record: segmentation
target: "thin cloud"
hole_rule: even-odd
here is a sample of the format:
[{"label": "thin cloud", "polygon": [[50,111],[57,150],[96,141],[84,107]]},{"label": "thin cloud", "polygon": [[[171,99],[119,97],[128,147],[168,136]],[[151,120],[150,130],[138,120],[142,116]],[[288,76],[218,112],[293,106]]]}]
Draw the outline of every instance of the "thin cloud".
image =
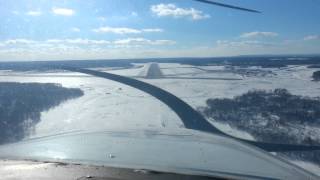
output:
[{"label": "thin cloud", "polygon": [[137,17],[138,15],[138,13],[134,11],[132,13],[131,11],[131,16]]},{"label": "thin cloud", "polygon": [[157,40],[150,43],[153,45],[172,45],[176,44],[176,41],[170,40]]},{"label": "thin cloud", "polygon": [[95,29],[93,29],[94,32],[99,33],[107,33],[124,34],[136,34],[141,33],[141,31],[136,29],[123,27],[117,27],[117,28],[105,26],[106,27],[102,27]]},{"label": "thin cloud", "polygon": [[[75,39],[50,39],[45,41],[45,43],[47,43],[52,44],[50,43],[57,44],[70,44],[87,45],[98,45],[109,44],[112,42],[105,40],[96,40],[84,39],[79,38]],[[40,41],[39,43],[41,43]]]},{"label": "thin cloud", "polygon": [[106,21],[107,18],[102,16],[96,18],[100,21]]},{"label": "thin cloud", "polygon": [[114,41],[114,44],[119,45],[171,45],[176,44],[176,42],[171,40],[151,40],[143,38],[129,38],[127,39],[123,39]]},{"label": "thin cloud", "polygon": [[107,33],[124,34],[139,34],[145,32],[163,32],[163,29],[157,28],[140,29],[137,29],[125,27],[112,27],[104,26],[106,27],[102,27],[95,29],[94,29],[91,31],[98,33]]},{"label": "thin cloud", "polygon": [[57,15],[66,16],[73,16],[75,13],[76,12],[72,9],[64,8],[52,8],[52,12]]},{"label": "thin cloud", "polygon": [[153,28],[155,29],[150,28],[148,29],[142,29],[143,32],[162,32],[165,30],[158,28]]},{"label": "thin cloud", "polygon": [[320,36],[318,35],[311,35],[304,37],[304,40],[307,41],[316,40],[320,39]]},{"label": "thin cloud", "polygon": [[244,38],[254,38],[269,37],[275,37],[279,35],[278,33],[272,32],[268,32],[254,31],[255,32],[250,32],[244,33],[239,37]]},{"label": "thin cloud", "polygon": [[156,5],[152,5],[150,9],[151,9],[152,13],[153,13],[159,17],[167,17],[182,18],[187,17],[185,18],[190,18],[193,20],[199,20],[203,19],[210,18],[210,15],[206,14],[205,15],[202,11],[192,8],[182,8],[178,7],[174,4],[160,4]]},{"label": "thin cloud", "polygon": [[95,39],[88,39],[76,38],[74,39],[49,39],[41,41],[32,40],[24,39],[13,39],[7,40],[3,42],[0,41],[1,46],[2,45],[15,45],[22,46],[24,45],[30,47],[30,45],[33,45],[38,47],[41,46],[58,45],[66,45],[70,44],[75,45],[171,45],[176,44],[176,42],[172,40],[161,39],[159,40],[152,40],[144,38],[133,38],[121,39],[113,41],[110,41],[102,39],[97,40]]},{"label": "thin cloud", "polygon": [[273,43],[267,42],[252,40],[242,41],[236,41],[222,40],[218,40],[217,42],[216,40],[216,44],[219,46],[230,47],[238,47],[253,46],[257,46],[255,47],[260,46],[258,47],[273,46],[277,44]]},{"label": "thin cloud", "polygon": [[11,12],[15,15],[19,15],[20,13],[21,12],[15,10]]},{"label": "thin cloud", "polygon": [[6,44],[31,44],[36,43],[36,41],[27,39],[9,39],[11,40],[7,40],[3,43]]},{"label": "thin cloud", "polygon": [[42,12],[40,11],[28,11],[26,14],[26,15],[31,16],[38,16],[42,15]]},{"label": "thin cloud", "polygon": [[75,27],[71,28],[71,31],[74,32],[80,32],[82,30],[78,29],[80,28]]}]

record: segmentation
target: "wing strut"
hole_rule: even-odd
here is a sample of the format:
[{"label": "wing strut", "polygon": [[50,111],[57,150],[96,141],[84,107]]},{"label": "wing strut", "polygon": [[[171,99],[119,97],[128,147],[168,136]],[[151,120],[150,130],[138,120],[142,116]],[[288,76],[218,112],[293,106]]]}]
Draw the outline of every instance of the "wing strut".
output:
[{"label": "wing strut", "polygon": [[228,8],[239,10],[244,11],[256,13],[261,13],[261,12],[256,10],[240,7],[231,5],[217,2],[208,0],[193,0],[196,1],[209,4],[223,7]]}]

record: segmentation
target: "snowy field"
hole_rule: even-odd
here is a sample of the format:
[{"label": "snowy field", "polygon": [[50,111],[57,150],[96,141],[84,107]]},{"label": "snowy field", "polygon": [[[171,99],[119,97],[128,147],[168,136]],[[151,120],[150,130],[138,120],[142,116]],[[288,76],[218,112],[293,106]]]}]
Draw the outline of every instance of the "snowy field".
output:
[{"label": "snowy field", "polygon": [[[264,89],[287,88],[292,94],[299,95],[303,95],[312,97],[316,97],[320,96],[320,83],[312,81],[312,73],[316,70],[307,68],[306,66],[291,66],[284,68],[263,68],[262,71],[271,71],[273,72],[262,77],[259,73],[255,76],[247,76],[230,71],[221,66],[210,66],[200,67],[201,69],[205,69],[210,71],[203,71],[194,66],[189,65],[171,64],[164,64],[159,64],[163,74],[169,78],[165,78],[153,79],[139,78],[139,73],[145,69],[143,67],[130,69],[116,70],[109,70],[106,72],[133,77],[138,77],[138,79],[152,84],[162,88],[172,93],[182,99],[195,108],[205,105],[206,100],[209,98],[230,98],[245,93],[250,90],[255,89]],[[249,69],[262,69],[257,67],[250,67]],[[183,78],[188,77],[188,80]],[[180,79],[176,77],[182,77]],[[202,78],[208,78],[206,79],[200,79]]]},{"label": "snowy field", "polygon": [[[209,98],[231,98],[242,94],[254,89],[259,89],[272,90],[276,88],[286,88],[293,94],[314,97],[320,96],[320,83],[312,81],[312,73],[316,70],[307,68],[306,66],[291,66],[284,68],[267,68],[251,67],[247,69],[250,73],[252,71],[257,73],[253,75],[240,74],[235,70],[231,71],[227,68],[223,66],[203,66],[205,67],[187,65],[159,63],[163,75],[168,78],[151,79],[139,77],[141,71],[145,71],[145,67],[141,67],[141,64],[136,65],[138,68],[119,70],[109,70],[106,72],[133,77],[138,77],[138,79],[155,85],[172,93],[185,101],[196,109],[206,105],[206,100]],[[233,129],[229,125],[216,122],[210,121],[219,128],[230,134],[247,139],[254,139],[250,134]],[[145,66],[149,66],[147,63]],[[183,79],[187,77],[189,79]]]},{"label": "snowy field", "polygon": [[[197,67],[189,65],[173,64],[159,64],[163,75],[168,78],[151,79],[139,77],[138,79],[152,84],[162,88],[174,94],[195,108],[198,108],[206,105],[206,100],[209,98],[232,98],[254,89],[272,90],[278,88],[283,88],[288,89],[291,94],[313,97],[320,97],[320,83],[313,81],[311,77],[315,69],[311,69],[304,66],[291,66],[284,68],[267,68],[251,67],[246,70],[250,73],[239,73],[239,69],[231,70],[223,66],[213,66]],[[210,119],[210,122],[218,128],[231,135],[247,139],[254,140],[254,137],[247,133],[233,128],[229,125]],[[317,174],[320,175],[320,167],[314,164],[307,162],[292,160],[289,161]],[[112,73],[134,77],[139,76],[139,73],[134,73],[139,69],[129,70],[121,70],[107,71]],[[142,72],[146,70],[141,67]]]},{"label": "snowy field", "polygon": [[59,83],[66,87],[81,88],[84,92],[84,96],[76,99],[67,101],[61,105],[41,114],[41,121],[36,126],[32,136],[40,136],[78,130],[85,130],[118,129],[136,129],[140,128],[144,129],[153,128],[176,128],[183,127],[182,123],[178,117],[165,105],[153,97],[140,91],[120,83],[90,76],[78,73],[62,72],[45,73],[29,72],[20,73],[14,72],[0,72],[0,82],[29,82],[52,83]]},{"label": "snowy field", "polygon": [[[173,131],[178,128],[183,128],[183,124],[176,114],[165,105],[153,97],[145,93],[123,84],[104,79],[78,73],[60,71],[56,72],[22,72],[0,71],[0,82],[28,82],[59,83],[66,87],[79,88],[83,90],[85,95],[79,98],[65,102],[61,105],[41,114],[41,120],[34,129],[33,136],[40,136],[77,130],[123,129],[149,129],[165,128]],[[246,70],[250,73],[244,73],[238,69],[232,69],[222,66],[210,66],[200,67],[188,65],[159,63],[159,66],[162,72],[163,77],[150,79],[147,77],[143,77],[151,64],[137,64],[132,68],[124,69],[122,68],[108,69],[100,68],[98,70],[131,77],[153,84],[174,94],[195,108],[195,109],[206,105],[207,98],[231,98],[253,89],[266,89],[285,88],[289,90],[292,94],[316,97],[320,96],[320,83],[312,81],[311,76],[315,69],[310,69],[305,66],[291,66],[284,68],[267,68],[251,67]],[[215,126],[229,134],[246,139],[254,140],[254,137],[247,133],[233,128],[229,125],[210,120]],[[319,167],[310,163],[303,163],[294,161],[294,163],[311,170],[320,175],[320,171]]]}]

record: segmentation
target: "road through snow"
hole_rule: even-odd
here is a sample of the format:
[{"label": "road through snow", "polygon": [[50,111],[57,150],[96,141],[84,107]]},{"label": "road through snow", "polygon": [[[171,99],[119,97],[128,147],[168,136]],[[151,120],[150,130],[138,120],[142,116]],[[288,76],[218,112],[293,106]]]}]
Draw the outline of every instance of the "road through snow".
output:
[{"label": "road through snow", "polygon": [[160,88],[150,84],[131,78],[127,77],[104,72],[96,71],[92,70],[69,67],[62,67],[62,69],[77,72],[88,74],[95,76],[104,78],[119,82],[135,88],[145,92],[153,96],[161,101],[171,108],[179,117],[183,121],[185,128],[192,129],[212,133],[219,135],[225,136],[236,139],[249,144],[256,146],[265,150],[274,152],[279,151],[287,151],[310,150],[320,150],[320,146],[308,146],[300,145],[278,144],[260,142],[256,142],[242,139],[231,136],[223,132],[217,128],[209,122],[198,112],[192,108],[192,107],[176,96]]}]

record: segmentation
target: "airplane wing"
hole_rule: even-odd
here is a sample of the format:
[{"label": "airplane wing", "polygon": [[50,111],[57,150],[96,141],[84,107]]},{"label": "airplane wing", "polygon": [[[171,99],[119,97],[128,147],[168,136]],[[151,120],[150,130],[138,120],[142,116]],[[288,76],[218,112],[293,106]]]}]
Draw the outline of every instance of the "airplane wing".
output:
[{"label": "airplane wing", "polygon": [[[60,162],[66,164],[78,164],[78,169],[84,165],[95,165],[98,167],[105,167],[124,168],[131,169],[131,172],[154,172],[156,178],[149,179],[166,179],[165,176],[161,176],[162,173],[171,173],[183,175],[196,175],[204,177],[224,179],[271,179],[314,180],[320,178],[312,174],[271,154],[227,137],[205,133],[198,131],[182,129],[173,132],[162,130],[139,130],[126,130],[114,131],[116,130],[93,132],[77,132],[46,137],[31,139],[16,143],[0,146],[0,159],[20,160],[31,159],[37,162]],[[25,167],[19,171],[19,164],[10,170],[10,164],[6,166],[2,167],[0,161],[0,170],[1,178],[6,179],[5,174],[12,178],[13,174],[22,176],[23,172],[29,176],[27,169],[32,173],[38,166],[29,168]],[[109,173],[117,179],[125,174],[119,172],[117,173]],[[86,173],[91,176],[97,176],[93,171],[81,171],[81,173]],[[70,167],[65,176],[77,169],[76,167]],[[135,175],[128,179],[138,179]],[[59,168],[54,171],[56,175]],[[50,175],[47,170],[46,176]],[[73,179],[77,178],[74,173]],[[34,173],[34,175],[39,175],[39,173]]]}]

